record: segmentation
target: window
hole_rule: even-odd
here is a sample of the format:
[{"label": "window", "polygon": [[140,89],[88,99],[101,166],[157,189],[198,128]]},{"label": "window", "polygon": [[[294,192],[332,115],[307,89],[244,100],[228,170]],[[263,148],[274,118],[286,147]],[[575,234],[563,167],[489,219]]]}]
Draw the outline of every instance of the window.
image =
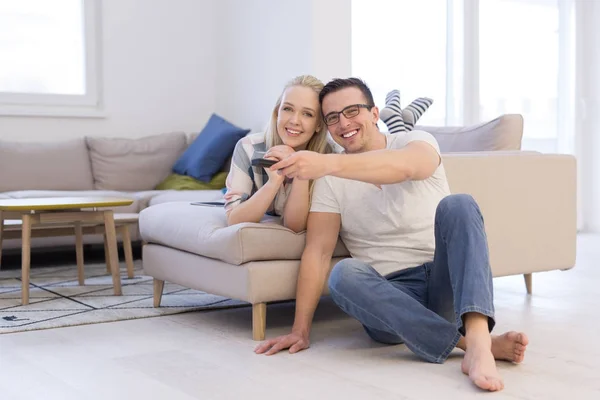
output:
[{"label": "window", "polygon": [[[525,121],[523,148],[547,152],[572,151],[560,145],[559,140],[574,133],[573,128],[561,132],[562,119],[571,119],[570,107],[573,97],[574,77],[571,76],[574,45],[569,44],[573,24],[569,19],[570,11],[559,8],[559,0],[487,0],[479,2],[480,106],[480,119],[488,120],[507,112],[523,114]],[[511,29],[506,29],[508,20]],[[562,16],[566,11],[567,19]],[[565,6],[565,0],[560,1]]]},{"label": "window", "polygon": [[[352,0],[352,74],[365,80],[372,91],[376,105],[380,108],[384,107],[386,94],[393,89],[399,89],[402,108],[418,97],[429,97],[435,100],[433,104],[418,122],[422,125],[443,125],[446,120],[446,96],[447,92],[446,71],[446,0],[429,0],[425,1],[403,0]],[[385,124],[381,123],[380,129],[386,130]]]},{"label": "window", "polygon": [[434,104],[417,123],[421,125],[468,125],[486,121],[507,113],[518,113],[524,116],[525,124],[522,148],[547,152],[561,152],[574,153],[574,64],[575,56],[573,0],[431,0],[419,2],[411,0],[352,0],[352,73],[365,79],[372,88],[377,105],[383,106],[386,91],[396,88],[401,91],[403,108],[414,97],[425,96],[434,98]]},{"label": "window", "polygon": [[97,4],[92,0],[0,0],[0,114],[5,115],[68,115],[93,116],[98,109],[99,100],[98,91],[98,78],[96,32]]}]

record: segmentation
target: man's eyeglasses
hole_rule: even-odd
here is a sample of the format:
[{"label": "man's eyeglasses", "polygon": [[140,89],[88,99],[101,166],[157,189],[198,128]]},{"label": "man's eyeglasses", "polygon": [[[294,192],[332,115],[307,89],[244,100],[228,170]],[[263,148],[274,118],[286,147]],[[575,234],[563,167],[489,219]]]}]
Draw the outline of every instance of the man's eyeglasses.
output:
[{"label": "man's eyeglasses", "polygon": [[356,104],[354,105],[350,105],[338,112],[331,112],[324,116],[324,122],[329,126],[338,123],[340,118],[339,115],[342,114],[347,118],[352,118],[358,115],[361,108],[365,108],[371,111],[372,106],[364,104]]}]

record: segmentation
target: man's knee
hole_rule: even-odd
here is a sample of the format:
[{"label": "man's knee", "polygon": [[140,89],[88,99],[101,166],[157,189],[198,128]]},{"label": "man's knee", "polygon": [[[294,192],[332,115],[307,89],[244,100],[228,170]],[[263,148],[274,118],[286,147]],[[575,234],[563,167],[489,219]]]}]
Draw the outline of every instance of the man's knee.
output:
[{"label": "man's knee", "polygon": [[363,325],[364,330],[365,330],[369,337],[375,341],[380,343],[392,345],[403,344],[404,342],[400,336],[395,333],[391,333],[380,330],[373,329]]},{"label": "man's knee", "polygon": [[331,292],[343,292],[349,290],[357,284],[360,280],[361,275],[365,274],[368,265],[355,259],[349,258],[339,262],[333,267],[328,280],[328,287]]},{"label": "man's knee", "polygon": [[454,195],[449,195],[442,199],[438,205],[436,213],[436,218],[439,221],[448,221],[448,219],[464,219],[465,217],[474,216],[482,218],[478,204],[472,196],[468,194],[452,194]]}]

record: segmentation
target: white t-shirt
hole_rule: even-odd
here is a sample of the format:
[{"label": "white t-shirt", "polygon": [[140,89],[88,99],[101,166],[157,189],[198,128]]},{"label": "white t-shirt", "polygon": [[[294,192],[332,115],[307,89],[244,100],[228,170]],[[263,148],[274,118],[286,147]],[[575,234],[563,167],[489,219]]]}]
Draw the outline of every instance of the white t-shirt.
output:
[{"label": "white t-shirt", "polygon": [[[425,180],[407,181],[395,184],[381,185],[381,189],[373,184],[331,176],[322,177],[315,182],[310,212],[322,212],[337,213],[341,215],[341,225],[340,236],[353,258],[366,262],[384,276],[393,272],[420,265],[433,260],[435,246],[434,231],[435,212],[440,200],[450,194],[443,164],[440,164],[432,176]],[[439,145],[432,135],[424,131],[413,130],[405,134],[385,134],[387,142],[387,149],[400,149],[413,141],[425,141],[434,147],[439,154]]]}]

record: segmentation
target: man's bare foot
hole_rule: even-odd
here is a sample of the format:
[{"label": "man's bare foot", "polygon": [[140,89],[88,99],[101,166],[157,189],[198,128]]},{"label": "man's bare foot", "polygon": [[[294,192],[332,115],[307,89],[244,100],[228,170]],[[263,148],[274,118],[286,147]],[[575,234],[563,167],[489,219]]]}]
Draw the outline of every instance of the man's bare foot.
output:
[{"label": "man's bare foot", "polygon": [[468,346],[461,367],[463,373],[469,376],[475,385],[484,390],[491,391],[498,391],[504,388],[503,380],[497,370],[494,357],[490,348],[489,341],[486,346],[485,341],[479,345],[479,343]]},{"label": "man's bare foot", "polygon": [[493,355],[496,360],[501,360],[510,361],[516,363],[521,363],[524,359],[526,348],[528,344],[528,338],[525,334],[520,332],[510,331],[498,336],[492,336],[492,345],[491,349]]}]

